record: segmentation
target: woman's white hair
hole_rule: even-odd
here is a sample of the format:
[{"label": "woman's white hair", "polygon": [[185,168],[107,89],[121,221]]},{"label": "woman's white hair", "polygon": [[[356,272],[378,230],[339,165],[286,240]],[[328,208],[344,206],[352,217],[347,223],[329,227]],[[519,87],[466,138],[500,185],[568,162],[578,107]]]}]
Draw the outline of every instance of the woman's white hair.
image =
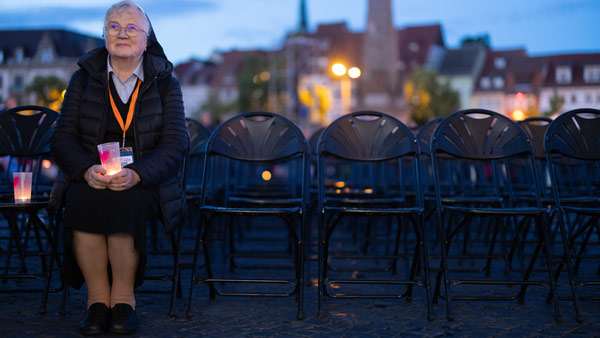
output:
[{"label": "woman's white hair", "polygon": [[122,11],[128,9],[133,9],[138,10],[145,24],[144,31],[146,32],[146,36],[150,36],[152,29],[152,27],[147,16],[145,12],[140,5],[131,0],[123,0],[112,5],[107,11],[105,15],[104,22],[105,28],[108,24],[108,19],[113,13]]}]

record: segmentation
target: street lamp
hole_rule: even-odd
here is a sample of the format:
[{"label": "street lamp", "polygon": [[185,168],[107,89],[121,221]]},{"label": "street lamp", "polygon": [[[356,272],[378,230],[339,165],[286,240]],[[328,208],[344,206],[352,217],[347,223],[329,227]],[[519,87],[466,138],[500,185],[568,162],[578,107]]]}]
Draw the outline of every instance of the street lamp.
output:
[{"label": "street lamp", "polygon": [[[342,116],[351,112],[351,97],[352,93],[351,80],[349,79],[356,79],[360,77],[361,73],[360,69],[357,67],[352,67],[347,69],[345,65],[341,63],[335,63],[331,68],[332,73],[336,76],[340,78],[340,84],[341,108]],[[347,74],[349,76],[344,76]]]}]

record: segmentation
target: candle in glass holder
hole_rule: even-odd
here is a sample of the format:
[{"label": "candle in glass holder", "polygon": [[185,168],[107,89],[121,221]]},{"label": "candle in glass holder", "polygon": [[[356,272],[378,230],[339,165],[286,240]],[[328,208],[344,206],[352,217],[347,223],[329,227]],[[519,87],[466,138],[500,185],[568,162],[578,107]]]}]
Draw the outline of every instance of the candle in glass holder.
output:
[{"label": "candle in glass holder", "polygon": [[15,203],[29,203],[31,200],[32,176],[32,172],[13,172],[13,176],[14,194]]},{"label": "candle in glass holder", "polygon": [[106,175],[112,175],[118,173],[121,169],[120,150],[118,142],[110,142],[97,145],[98,149],[102,167],[106,170]]}]

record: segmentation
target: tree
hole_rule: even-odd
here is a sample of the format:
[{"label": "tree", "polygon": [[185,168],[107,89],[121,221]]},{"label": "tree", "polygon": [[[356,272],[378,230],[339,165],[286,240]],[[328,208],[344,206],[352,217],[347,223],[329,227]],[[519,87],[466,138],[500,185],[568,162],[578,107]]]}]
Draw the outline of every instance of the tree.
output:
[{"label": "tree", "polygon": [[558,113],[562,110],[564,103],[564,99],[562,96],[558,95],[558,92],[556,88],[554,88],[552,97],[550,99],[550,110],[543,113],[544,116],[549,117],[554,115]]},{"label": "tree", "polygon": [[483,35],[469,36],[465,36],[461,41],[461,47],[463,47],[474,44],[479,44],[483,45],[487,47],[490,47],[490,38],[488,34],[481,34]]},{"label": "tree", "polygon": [[443,117],[448,115],[454,111],[459,106],[459,97],[457,92],[453,90],[448,83],[439,83],[435,72],[426,70],[418,67],[407,79],[404,84],[404,96],[411,110],[411,118],[419,126],[424,124],[434,117]]},{"label": "tree", "polygon": [[26,92],[29,94],[33,93],[35,96],[35,102],[37,105],[44,106],[57,111],[60,110],[63,98],[63,92],[66,88],[66,83],[55,76],[50,76],[46,77],[35,77],[31,85],[26,88]]},{"label": "tree", "polygon": [[271,76],[268,70],[268,62],[266,58],[259,55],[249,55],[243,60],[241,72],[238,77],[238,106],[239,112],[243,112],[255,110],[264,110],[268,96],[268,82]]}]

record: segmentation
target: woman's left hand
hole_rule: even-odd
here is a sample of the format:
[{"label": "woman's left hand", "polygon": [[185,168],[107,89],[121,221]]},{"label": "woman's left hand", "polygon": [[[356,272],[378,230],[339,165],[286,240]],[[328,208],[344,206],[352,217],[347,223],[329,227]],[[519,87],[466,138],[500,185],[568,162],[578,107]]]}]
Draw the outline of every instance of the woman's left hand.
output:
[{"label": "woman's left hand", "polygon": [[140,182],[140,178],[136,171],[128,168],[123,168],[121,171],[111,176],[110,175],[111,181],[107,184],[107,188],[114,191],[121,191],[126,190],[136,185]]}]

